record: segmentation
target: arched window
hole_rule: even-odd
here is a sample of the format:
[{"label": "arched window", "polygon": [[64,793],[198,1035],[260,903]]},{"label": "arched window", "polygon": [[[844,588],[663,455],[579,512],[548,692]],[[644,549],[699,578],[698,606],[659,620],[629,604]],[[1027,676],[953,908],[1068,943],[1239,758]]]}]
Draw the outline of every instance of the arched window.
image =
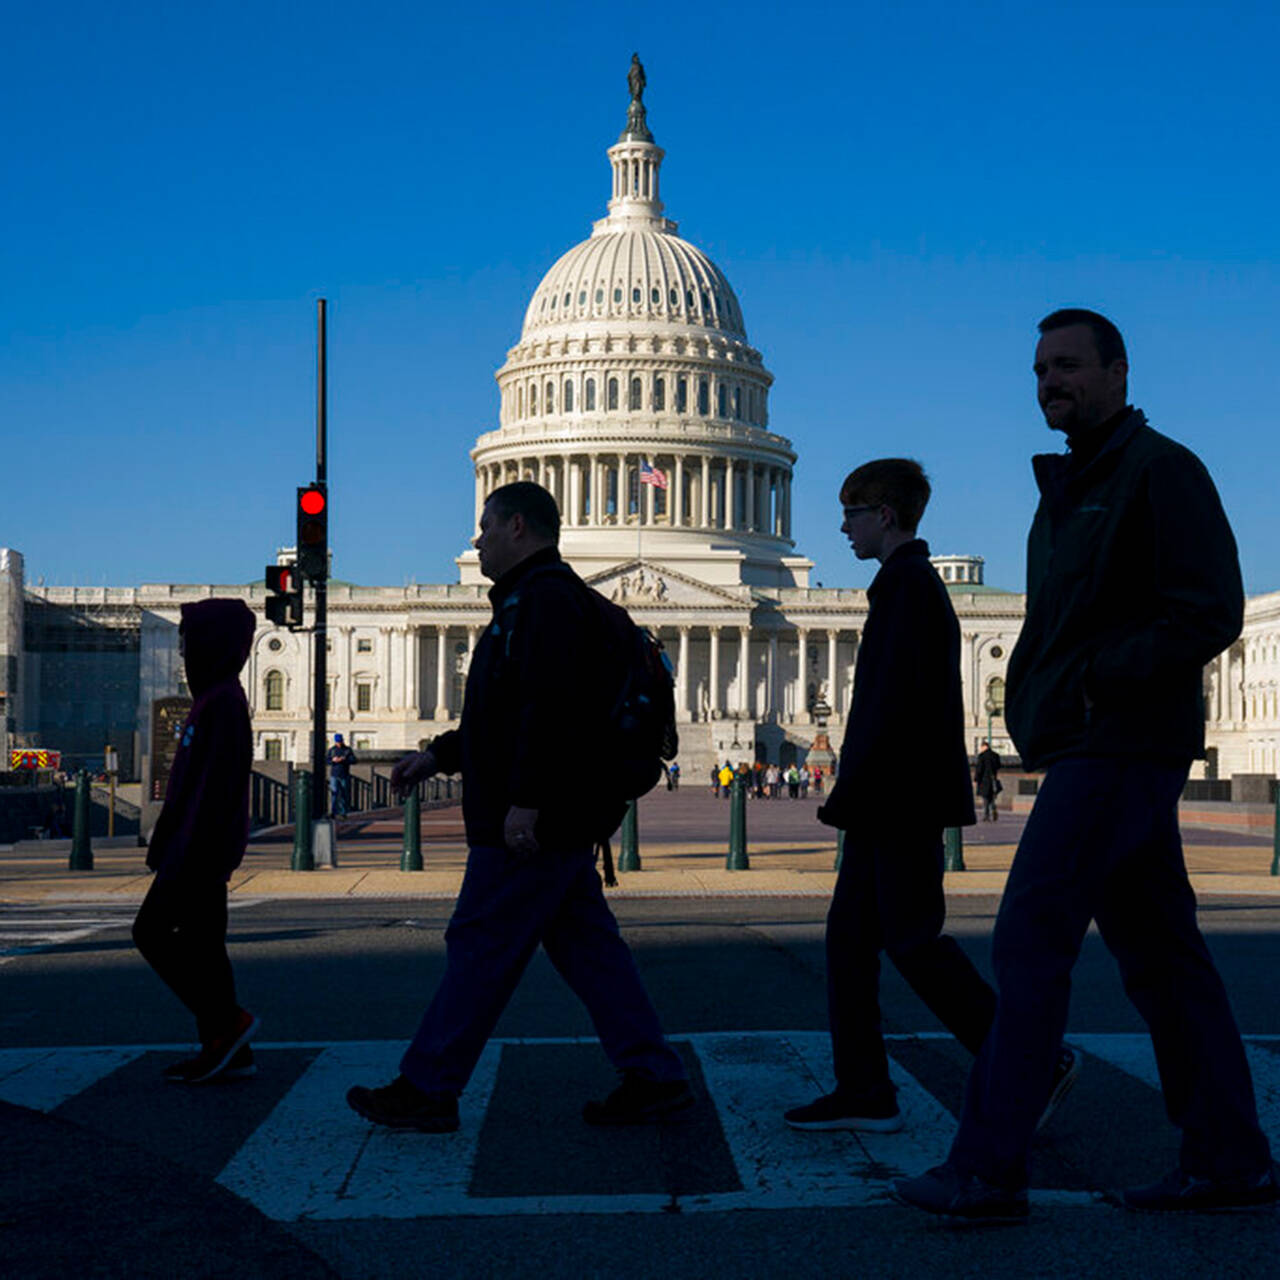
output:
[{"label": "arched window", "polygon": [[603,288],[596,288],[594,296],[595,305],[601,305],[604,301],[604,292]]},{"label": "arched window", "polygon": [[728,416],[727,411],[727,389],[723,383],[718,384],[717,405],[717,410],[719,418],[724,418]]},{"label": "arched window", "polygon": [[677,380],[676,387],[675,408],[678,413],[685,413],[688,409],[688,381],[686,377],[680,376]]},{"label": "arched window", "polygon": [[584,391],[586,411],[594,411],[596,407],[596,386],[594,378],[587,378]]},{"label": "arched window", "polygon": [[639,411],[642,407],[642,380],[638,377],[632,377],[630,381],[629,400],[629,409],[632,411]]},{"label": "arched window", "polygon": [[615,304],[621,304],[623,296],[621,287],[615,287],[613,291],[613,300]]},{"label": "arched window", "polygon": [[266,673],[264,681],[264,710],[269,711],[284,711],[284,674],[278,670],[272,670]]},{"label": "arched window", "polygon": [[554,412],[554,383],[550,380],[546,383],[545,394],[545,411],[548,415]]},{"label": "arched window", "polygon": [[616,410],[618,407],[618,398],[619,394],[617,377],[610,377],[607,382],[607,397],[606,406],[607,410]]},{"label": "arched window", "polygon": [[563,409],[565,413],[571,413],[573,410],[574,397],[573,392],[573,385],[571,381],[566,379],[564,383],[563,394]]},{"label": "arched window", "polygon": [[517,387],[516,397],[517,401],[517,417],[523,418],[524,414],[524,394],[523,387]]},{"label": "arched window", "polygon": [[641,301],[642,296],[640,287],[633,287],[632,292],[632,303],[638,305]]},{"label": "arched window", "polygon": [[710,410],[709,391],[709,384],[706,378],[701,378],[698,384],[698,403],[697,410],[700,415],[707,416]]},{"label": "arched window", "polygon": [[530,415],[535,415],[537,412],[537,389],[536,384],[530,386],[529,395]]},{"label": "arched window", "polygon": [[735,386],[733,393],[733,414],[735,419],[741,420],[742,416],[742,404],[741,391],[740,387]]},{"label": "arched window", "polygon": [[655,411],[661,411],[665,409],[665,379],[661,376],[655,376],[653,384],[653,391],[652,406]]},{"label": "arched window", "polygon": [[1005,682],[1003,678],[998,676],[992,676],[988,682],[984,710],[993,715],[1003,715],[1005,708]]}]

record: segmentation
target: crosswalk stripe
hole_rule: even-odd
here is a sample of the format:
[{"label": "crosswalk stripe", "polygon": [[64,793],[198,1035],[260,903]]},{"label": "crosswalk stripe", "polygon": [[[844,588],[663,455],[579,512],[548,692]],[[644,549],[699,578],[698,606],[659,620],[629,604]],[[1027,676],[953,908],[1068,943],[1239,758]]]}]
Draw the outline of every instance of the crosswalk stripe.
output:
[{"label": "crosswalk stripe", "polygon": [[[470,1188],[485,1119],[505,1046],[596,1044],[587,1037],[493,1040],[486,1048],[461,1104],[462,1127],[454,1134],[429,1136],[385,1130],[368,1124],[345,1105],[344,1092],[353,1083],[378,1084],[396,1075],[403,1042],[259,1042],[256,1049],[315,1047],[320,1052],[219,1173],[218,1182],[278,1221],[670,1211],[674,1199],[670,1194],[472,1195]],[[868,1206],[885,1203],[890,1178],[934,1165],[945,1158],[955,1126],[954,1116],[893,1058],[889,1059],[906,1127],[897,1134],[795,1132],[781,1122],[779,1111],[830,1089],[830,1041],[825,1032],[704,1032],[673,1037],[692,1045],[743,1189],[681,1195],[677,1206],[682,1212]],[[133,1045],[0,1050],[0,1099],[49,1112],[145,1053],[190,1046]],[[1067,1042],[1153,1088],[1160,1086],[1149,1039],[1141,1034],[1071,1034]],[[1274,1145],[1280,1146],[1280,1036],[1246,1037],[1263,1127]],[[1097,1200],[1090,1192],[1048,1188],[1032,1190],[1032,1202],[1044,1205],[1089,1205]],[[891,1041],[946,1038],[942,1032],[887,1037]]]}]

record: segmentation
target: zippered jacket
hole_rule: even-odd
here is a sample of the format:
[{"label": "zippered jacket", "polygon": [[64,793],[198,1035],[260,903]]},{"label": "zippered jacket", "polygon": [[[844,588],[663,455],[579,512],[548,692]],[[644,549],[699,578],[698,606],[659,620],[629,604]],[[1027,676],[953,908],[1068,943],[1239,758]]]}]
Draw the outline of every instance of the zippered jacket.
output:
[{"label": "zippered jacket", "polygon": [[1130,410],[1095,456],[1081,466],[1068,454],[1037,455],[1032,464],[1042,496],[1028,538],[1026,619],[1008,669],[1006,724],[1027,768],[1039,768],[1064,757],[1086,755],[1139,757],[1185,763],[1204,754],[1203,668],[1239,635],[1243,621],[1244,595],[1235,541],[1209,473],[1193,452],[1151,429],[1140,411]]}]

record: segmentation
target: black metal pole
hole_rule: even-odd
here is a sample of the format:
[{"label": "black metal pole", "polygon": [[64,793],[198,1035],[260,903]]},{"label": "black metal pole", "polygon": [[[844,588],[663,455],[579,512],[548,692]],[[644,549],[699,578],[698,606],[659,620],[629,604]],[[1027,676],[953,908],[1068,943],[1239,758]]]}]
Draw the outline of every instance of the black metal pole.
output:
[{"label": "black metal pole", "polygon": [[[326,814],[326,769],[327,609],[328,546],[326,539],[325,560],[321,574],[314,582],[314,654],[312,783],[312,816],[318,819]],[[316,434],[316,482],[327,485],[326,459],[327,433],[326,302],[322,297],[318,302],[317,325],[317,411]]]}]

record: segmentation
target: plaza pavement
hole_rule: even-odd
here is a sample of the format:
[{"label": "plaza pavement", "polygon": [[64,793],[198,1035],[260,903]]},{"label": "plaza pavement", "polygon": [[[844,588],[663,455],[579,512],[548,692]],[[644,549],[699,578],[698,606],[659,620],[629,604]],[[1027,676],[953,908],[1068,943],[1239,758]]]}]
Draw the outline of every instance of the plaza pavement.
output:
[{"label": "plaza pavement", "polygon": [[[747,807],[748,871],[727,871],[729,804],[702,787],[684,787],[672,793],[660,788],[641,800],[639,814],[641,870],[621,873],[610,896],[829,896],[835,883],[835,833],[815,820],[819,798],[750,800]],[[230,885],[232,903],[282,899],[401,898],[452,899],[460,887],[466,851],[459,806],[426,811],[421,820],[422,872],[399,870],[403,835],[403,812],[391,808],[338,822],[337,867],[291,872],[292,827],[258,831]],[[68,840],[28,841],[0,848],[0,904],[141,901],[150,882],[142,849],[131,837],[94,841],[94,870],[70,872]],[[1186,859],[1194,887],[1200,894],[1280,897],[1280,877],[1270,876],[1273,842],[1267,832],[1222,830],[1200,825],[1194,812],[1182,816]],[[946,874],[948,895],[989,895],[1001,893],[1026,815],[1005,811],[997,823],[979,823],[963,830],[965,870]]]}]

